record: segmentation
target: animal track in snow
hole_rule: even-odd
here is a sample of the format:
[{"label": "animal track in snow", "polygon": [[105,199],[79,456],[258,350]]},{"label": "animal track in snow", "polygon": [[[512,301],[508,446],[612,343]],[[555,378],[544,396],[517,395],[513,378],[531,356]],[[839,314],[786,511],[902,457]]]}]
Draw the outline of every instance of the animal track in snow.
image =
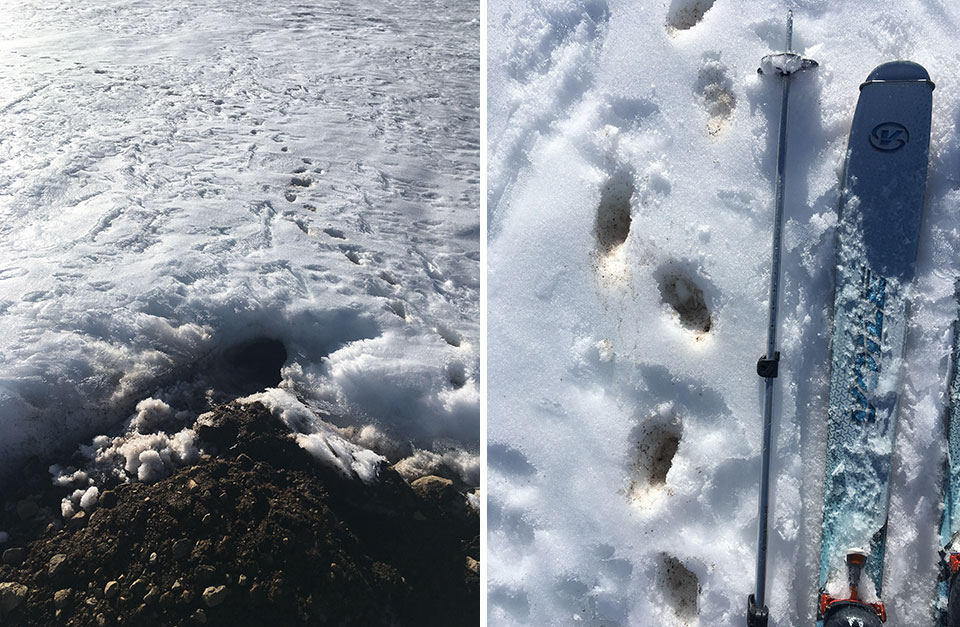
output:
[{"label": "animal track in snow", "polygon": [[450,345],[456,347],[461,346],[462,340],[462,336],[457,331],[442,323],[438,323],[436,329],[439,335]]},{"label": "animal track in snow", "polygon": [[657,581],[664,593],[669,609],[674,613],[679,625],[691,627],[699,623],[697,618],[698,612],[699,582],[697,576],[682,564],[679,559],[666,553],[661,553]]},{"label": "animal track in snow", "polygon": [[659,413],[653,415],[644,423],[635,428],[631,433],[631,442],[635,443],[630,471],[631,478],[628,493],[628,499],[648,506],[664,494],[670,494],[667,490],[667,476],[671,468],[682,437],[682,425],[678,417],[668,414]]},{"label": "animal track in snow", "polygon": [[407,316],[406,308],[403,302],[399,300],[393,300],[388,302],[386,306],[388,310],[395,314],[400,318],[406,320]]},{"label": "animal track in snow", "polygon": [[714,4],[715,0],[673,0],[668,12],[666,25],[669,32],[687,30],[698,24],[703,18],[705,14]]},{"label": "animal track in snow", "polygon": [[493,468],[508,475],[528,477],[537,473],[536,469],[522,452],[504,444],[492,443],[487,446],[488,465]]},{"label": "animal track in snow", "polygon": [[448,380],[455,389],[461,389],[466,383],[468,379],[465,365],[463,363],[455,361],[447,365],[447,370]]},{"label": "animal track in snow", "polygon": [[691,278],[690,274],[675,264],[667,264],[660,268],[656,274],[662,301],[670,306],[677,315],[682,326],[702,336],[710,331],[713,324],[710,311],[707,305],[703,290],[695,279]]},{"label": "animal track in snow", "polygon": [[635,190],[632,178],[627,171],[621,171],[610,178],[603,187],[596,217],[594,230],[598,252],[602,255],[608,254],[627,239],[631,223],[631,203]]},{"label": "animal track in snow", "polygon": [[502,610],[516,621],[524,621],[529,617],[530,611],[530,606],[527,594],[524,590],[503,586],[494,586],[489,590],[488,597],[488,602],[492,605]]},{"label": "animal track in snow", "polygon": [[387,271],[382,269],[378,276],[389,284],[392,285],[396,285],[400,282],[396,277]]},{"label": "animal track in snow", "polygon": [[311,187],[313,185],[313,181],[309,177],[297,176],[293,176],[290,181],[290,184],[296,187],[305,188]]},{"label": "animal track in snow", "polygon": [[727,68],[716,58],[707,57],[702,64],[693,90],[700,98],[709,116],[707,128],[709,134],[714,136],[720,133],[729,121],[736,105],[736,98],[733,92],[733,84],[727,73]]}]

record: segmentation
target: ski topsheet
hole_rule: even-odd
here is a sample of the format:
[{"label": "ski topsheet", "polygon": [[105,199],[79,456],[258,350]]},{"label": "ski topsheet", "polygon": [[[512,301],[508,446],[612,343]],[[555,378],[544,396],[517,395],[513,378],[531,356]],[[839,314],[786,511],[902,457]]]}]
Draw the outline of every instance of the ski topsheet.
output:
[{"label": "ski topsheet", "polygon": [[[936,604],[939,627],[960,627],[960,544],[960,317],[954,322],[951,372],[949,382],[949,406],[947,417],[948,454],[943,493],[943,509],[940,528],[941,552],[941,573]],[[958,302],[958,315],[960,315],[960,279],[956,285],[956,294]]]},{"label": "ski topsheet", "polygon": [[927,169],[933,85],[926,71],[918,64],[899,60],[879,66],[863,82],[850,134],[838,226],[837,261],[820,574],[819,581],[818,625],[870,625],[885,620],[882,591],[890,471],[896,426],[907,311],[906,291],[914,276]]}]

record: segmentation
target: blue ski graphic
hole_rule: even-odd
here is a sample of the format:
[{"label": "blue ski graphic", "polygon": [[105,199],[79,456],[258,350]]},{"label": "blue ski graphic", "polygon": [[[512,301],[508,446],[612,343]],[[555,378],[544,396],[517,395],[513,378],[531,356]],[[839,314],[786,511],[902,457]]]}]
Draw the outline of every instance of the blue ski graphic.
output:
[{"label": "blue ski graphic", "polygon": [[933,84],[922,66],[903,60],[879,65],[863,83],[850,134],[839,220],[823,524],[819,583],[818,626],[855,625],[870,627],[885,620],[882,592],[890,470],[896,427],[907,312],[906,290],[914,276],[927,169]]},{"label": "blue ski graphic", "polygon": [[948,453],[943,494],[943,509],[940,528],[941,572],[937,595],[936,606],[939,627],[955,627],[960,625],[960,563],[960,279],[957,280],[955,294],[958,301],[958,319],[954,322],[951,372],[949,382],[949,405],[947,420]]}]

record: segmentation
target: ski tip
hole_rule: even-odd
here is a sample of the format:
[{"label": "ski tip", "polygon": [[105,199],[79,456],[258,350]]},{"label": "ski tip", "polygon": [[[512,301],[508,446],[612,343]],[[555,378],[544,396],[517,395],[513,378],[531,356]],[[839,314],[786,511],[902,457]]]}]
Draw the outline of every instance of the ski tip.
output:
[{"label": "ski tip", "polygon": [[880,82],[922,82],[926,83],[933,89],[935,86],[925,68],[919,64],[914,62],[902,60],[884,63],[876,67],[868,76],[866,80],[860,87],[861,89],[868,84]]}]

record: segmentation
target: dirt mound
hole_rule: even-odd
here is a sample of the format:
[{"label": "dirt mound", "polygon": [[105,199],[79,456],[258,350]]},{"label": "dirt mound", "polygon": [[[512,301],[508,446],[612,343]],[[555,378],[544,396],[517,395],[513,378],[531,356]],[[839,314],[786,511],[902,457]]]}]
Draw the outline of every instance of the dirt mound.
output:
[{"label": "dirt mound", "polygon": [[0,625],[195,625],[476,625],[479,621],[479,517],[451,481],[437,477],[423,478],[408,486],[393,470],[382,468],[381,479],[371,484],[345,478],[320,465],[288,436],[288,430],[260,404],[244,406],[233,404],[217,408],[209,425],[197,429],[202,440],[218,451],[156,483],[123,483],[104,491],[89,517],[82,514],[61,526],[56,513],[66,489],[53,487],[39,460],[24,467],[21,481],[8,487],[0,513],[0,528],[10,532],[0,567]]}]

